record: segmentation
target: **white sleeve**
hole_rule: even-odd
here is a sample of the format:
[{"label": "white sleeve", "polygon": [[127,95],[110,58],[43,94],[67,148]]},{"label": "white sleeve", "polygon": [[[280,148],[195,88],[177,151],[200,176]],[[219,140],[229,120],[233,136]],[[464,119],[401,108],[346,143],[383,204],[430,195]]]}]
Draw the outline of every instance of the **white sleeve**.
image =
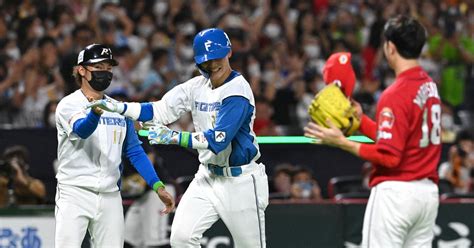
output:
[{"label": "white sleeve", "polygon": [[254,98],[253,95],[252,90],[249,83],[242,77],[244,76],[239,76],[230,82],[226,84],[221,96],[222,99],[224,99],[231,96],[240,96],[244,97],[248,99],[252,106],[255,106]]},{"label": "white sleeve", "polygon": [[176,86],[165,94],[161,100],[153,103],[153,122],[162,124],[167,125],[177,120],[185,113],[191,111],[192,105],[192,85],[190,81],[184,83]]},{"label": "white sleeve", "polygon": [[68,137],[73,140],[80,138],[73,132],[73,124],[79,119],[84,118],[88,115],[86,111],[81,104],[76,104],[68,102],[60,102],[57,107],[55,117],[56,115],[56,119],[58,132],[62,132],[66,133]]}]

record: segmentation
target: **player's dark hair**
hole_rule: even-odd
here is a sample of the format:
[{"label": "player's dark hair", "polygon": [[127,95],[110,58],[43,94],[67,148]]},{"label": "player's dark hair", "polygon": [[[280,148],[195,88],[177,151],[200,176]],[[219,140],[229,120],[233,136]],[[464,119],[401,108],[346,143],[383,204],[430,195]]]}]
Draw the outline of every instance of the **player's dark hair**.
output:
[{"label": "player's dark hair", "polygon": [[426,41],[427,34],[425,29],[420,22],[411,17],[406,16],[402,15],[398,15],[398,16],[391,18],[387,21],[385,25],[383,34],[386,41],[391,41],[396,47],[398,52],[403,58],[408,59],[415,59],[419,57],[421,53],[423,47]]}]

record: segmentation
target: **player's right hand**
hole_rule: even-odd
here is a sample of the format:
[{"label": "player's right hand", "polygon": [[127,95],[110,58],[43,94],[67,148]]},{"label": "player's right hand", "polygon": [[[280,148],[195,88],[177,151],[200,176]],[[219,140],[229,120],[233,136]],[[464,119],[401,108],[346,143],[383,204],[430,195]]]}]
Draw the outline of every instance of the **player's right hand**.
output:
[{"label": "player's right hand", "polygon": [[[103,109],[96,107],[91,107],[91,110],[98,115],[102,115],[104,111]],[[93,102],[95,100],[91,97],[87,97],[89,102]]]},{"label": "player's right hand", "polygon": [[171,130],[167,127],[163,125],[154,125],[149,127],[149,132],[148,136],[149,142],[151,145],[162,144],[166,145],[175,144],[179,144],[179,132],[172,130]]},{"label": "player's right hand", "polygon": [[114,101],[113,101],[109,99],[100,99],[102,100],[97,100],[90,103],[85,107],[90,108],[96,107],[102,109],[106,111],[118,113],[120,114],[123,113],[123,112],[125,108],[125,103]]},{"label": "player's right hand", "polygon": [[161,215],[167,214],[174,210],[175,207],[175,203],[174,199],[169,192],[167,192],[165,188],[161,187],[156,191],[161,201],[164,203],[165,207],[160,213]]}]

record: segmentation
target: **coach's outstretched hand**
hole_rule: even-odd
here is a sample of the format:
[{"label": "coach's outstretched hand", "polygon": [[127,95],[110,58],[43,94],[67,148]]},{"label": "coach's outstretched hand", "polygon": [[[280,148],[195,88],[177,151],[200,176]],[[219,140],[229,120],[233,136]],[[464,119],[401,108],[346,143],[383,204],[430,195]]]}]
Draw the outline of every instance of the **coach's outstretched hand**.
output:
[{"label": "coach's outstretched hand", "polygon": [[169,192],[167,192],[165,188],[161,187],[156,191],[160,199],[165,205],[165,209],[164,209],[159,213],[162,215],[167,214],[174,210],[175,207],[175,203],[173,198]]},{"label": "coach's outstretched hand", "polygon": [[106,111],[113,112],[121,114],[124,112],[126,104],[124,103],[109,99],[103,99],[99,100],[93,101],[86,106],[88,108],[95,108],[93,107],[99,108]]}]

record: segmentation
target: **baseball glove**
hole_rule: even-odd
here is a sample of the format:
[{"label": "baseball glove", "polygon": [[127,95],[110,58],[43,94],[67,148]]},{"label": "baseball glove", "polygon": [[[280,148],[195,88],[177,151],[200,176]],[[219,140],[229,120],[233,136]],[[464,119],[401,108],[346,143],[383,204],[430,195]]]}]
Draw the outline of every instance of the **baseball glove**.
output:
[{"label": "baseball glove", "polygon": [[355,132],[360,127],[360,121],[356,109],[351,104],[351,103],[336,84],[331,84],[326,86],[316,95],[308,109],[309,114],[314,122],[320,126],[329,127],[326,121],[328,119],[343,132],[345,136],[349,136]]}]

